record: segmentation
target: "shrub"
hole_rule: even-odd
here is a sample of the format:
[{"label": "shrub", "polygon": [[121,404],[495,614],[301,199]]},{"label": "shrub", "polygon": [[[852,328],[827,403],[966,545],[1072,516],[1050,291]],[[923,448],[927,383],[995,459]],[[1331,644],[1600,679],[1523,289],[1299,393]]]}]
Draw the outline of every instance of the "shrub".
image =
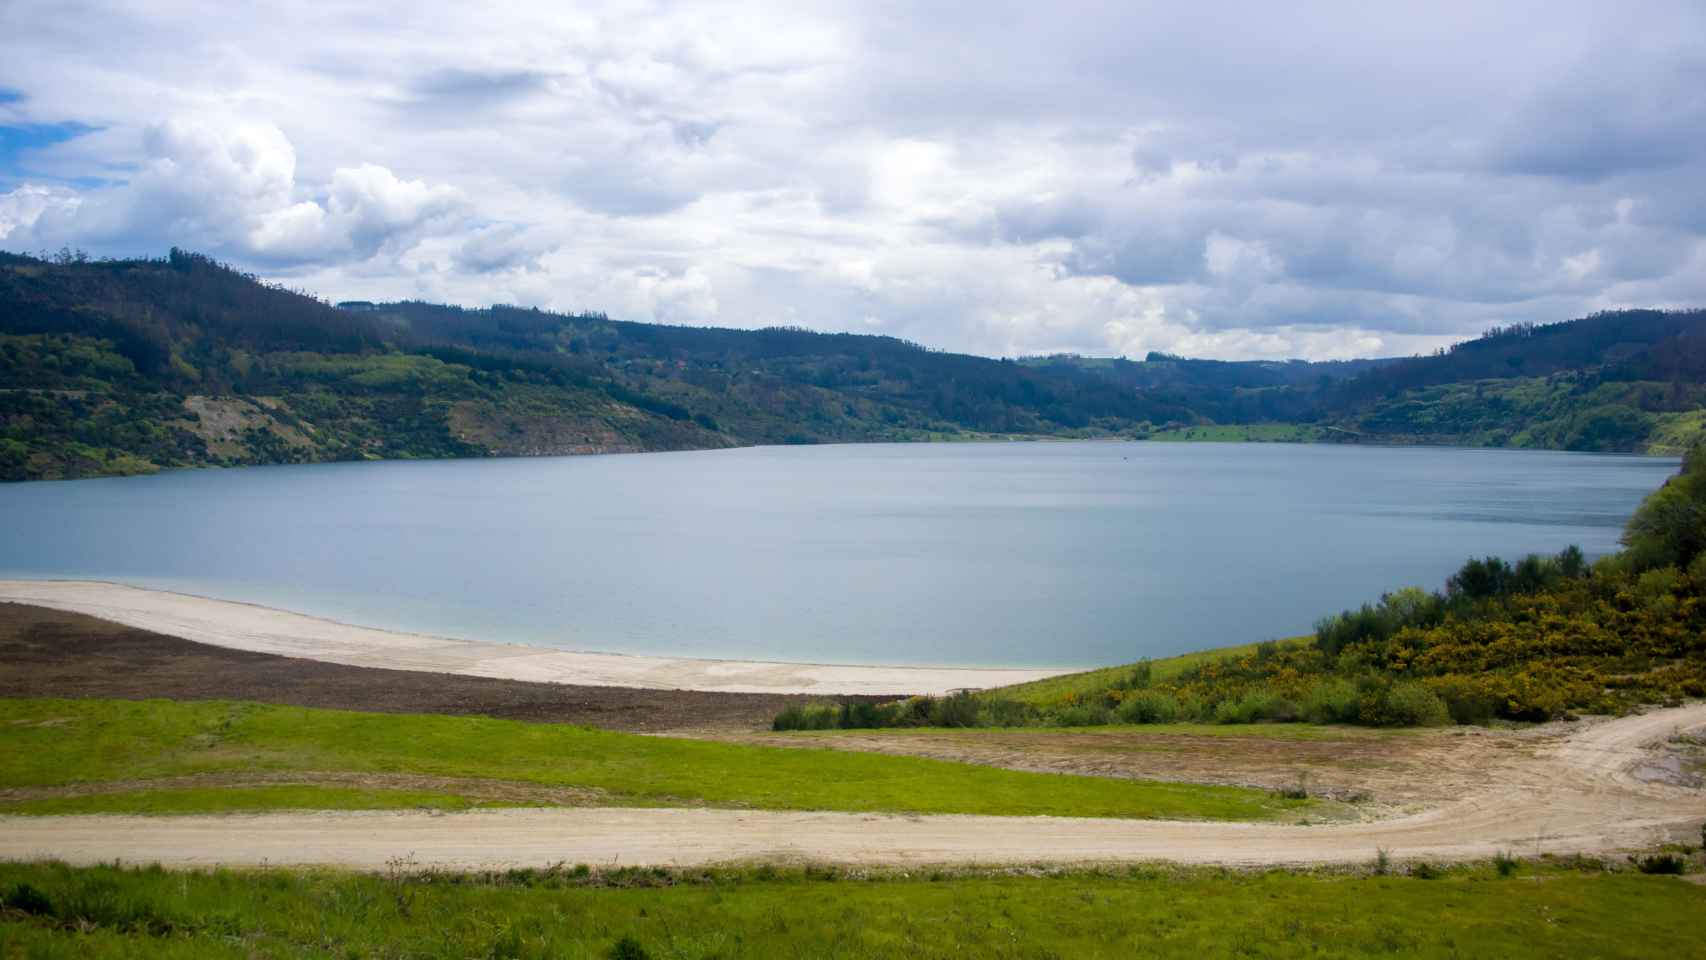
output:
[{"label": "shrub", "polygon": [[979,717],[980,725],[987,726],[1010,727],[1027,725],[1035,722],[1038,717],[1036,707],[1022,701],[1000,698],[993,698],[983,701]]},{"label": "shrub", "polygon": [[1358,719],[1360,704],[1359,692],[1354,684],[1341,678],[1326,678],[1312,685],[1306,694],[1300,708],[1302,718],[1311,723],[1353,723]]},{"label": "shrub", "polygon": [[1443,726],[1451,723],[1451,716],[1444,702],[1424,685],[1411,681],[1403,681],[1392,685],[1383,692],[1372,697],[1365,696],[1362,705],[1363,722],[1377,726]]},{"label": "shrub", "polygon": [[1515,874],[1519,866],[1519,861],[1508,852],[1502,851],[1495,855],[1493,863],[1498,875],[1502,877],[1509,877]]},{"label": "shrub", "polygon": [[1273,791],[1275,795],[1283,799],[1302,800],[1307,799],[1311,796],[1309,788],[1309,772],[1305,770],[1299,773],[1298,778],[1292,785],[1279,788]]},{"label": "shrub", "polygon": [[836,729],[841,717],[841,710],[834,705],[826,704],[808,704],[803,706],[794,705],[786,708],[774,718],[772,728],[777,731],[800,730],[817,730]]},{"label": "shrub", "polygon": [[1316,645],[1326,656],[1335,657],[1347,648],[1371,640],[1384,641],[1393,632],[1392,624],[1375,608],[1366,604],[1356,611],[1345,611],[1339,615],[1324,618],[1315,624]]},{"label": "shrub", "polygon": [[625,935],[611,945],[608,955],[611,960],[650,960],[650,954],[635,938],[629,935]]},{"label": "shrub", "polygon": [[839,726],[844,729],[866,729],[883,727],[892,725],[888,712],[878,705],[867,702],[847,702],[842,705],[839,720]]},{"label": "shrub", "polygon": [[974,727],[979,725],[980,701],[976,695],[968,692],[960,692],[937,700],[932,711],[932,717],[935,725],[946,727]]},{"label": "shrub", "polygon": [[1514,572],[1507,562],[1497,557],[1489,557],[1482,559],[1470,559],[1447,582],[1448,595],[1465,597],[1471,600],[1487,599],[1509,591],[1511,589]]},{"label": "shrub", "polygon": [[0,900],[0,906],[33,915],[46,916],[54,916],[54,908],[51,900],[46,894],[27,883],[19,883],[11,888]]},{"label": "shrub", "polygon": [[1275,693],[1266,693],[1262,698],[1258,711],[1259,720],[1267,722],[1284,723],[1292,723],[1301,719],[1301,709],[1294,700]]},{"label": "shrub", "polygon": [[1448,606],[1447,599],[1412,586],[1383,595],[1378,605],[1364,605],[1357,610],[1322,619],[1316,623],[1316,645],[1327,657],[1336,657],[1347,648],[1366,643],[1383,644],[1399,631],[1407,627],[1429,627],[1437,625],[1443,618]]},{"label": "shrub", "polygon": [[804,712],[801,707],[792,705],[785,708],[773,718],[772,727],[773,731],[786,731],[804,729]]},{"label": "shrub", "polygon": [[1181,712],[1179,700],[1173,694],[1155,690],[1138,690],[1124,699],[1117,710],[1118,718],[1124,722],[1138,724],[1171,723],[1179,721]]},{"label": "shrub", "polygon": [[1683,575],[1677,568],[1668,566],[1651,569],[1637,577],[1632,593],[1649,610],[1660,617],[1673,613],[1678,603],[1674,594],[1683,586]]},{"label": "shrub", "polygon": [[1502,699],[1484,683],[1477,683],[1474,679],[1457,675],[1429,679],[1428,685],[1445,704],[1453,722],[1460,724],[1487,724],[1501,711]]},{"label": "shrub", "polygon": [[1110,712],[1106,707],[1099,704],[1079,704],[1063,706],[1055,711],[1052,718],[1054,725],[1068,727],[1105,725],[1110,722],[1111,716]]},{"label": "shrub", "polygon": [[1627,525],[1623,541],[1628,548],[1627,556],[1637,571],[1666,566],[1686,567],[1706,550],[1706,447],[1696,445],[1685,458],[1682,471],[1644,501]]},{"label": "shrub", "polygon": [[1685,870],[1685,860],[1676,854],[1666,853],[1639,857],[1631,855],[1630,860],[1642,874],[1681,875]]},{"label": "shrub", "polygon": [[1137,663],[1129,674],[1115,685],[1115,689],[1141,690],[1149,688],[1153,681],[1153,670],[1151,661],[1146,658]]},{"label": "shrub", "polygon": [[1702,552],[1691,561],[1687,569],[1687,574],[1697,585],[1706,584],[1706,552]]},{"label": "shrub", "polygon": [[1215,723],[1222,724],[1245,724],[1255,722],[1254,710],[1248,709],[1249,703],[1248,697],[1244,698],[1228,698],[1215,705],[1212,718]]},{"label": "shrub", "polygon": [[1214,708],[1214,719],[1216,723],[1230,724],[1264,722],[1290,722],[1299,719],[1300,710],[1294,702],[1265,687],[1258,687],[1247,691],[1239,697],[1222,701]]},{"label": "shrub", "polygon": [[1208,718],[1209,710],[1207,706],[1201,698],[1191,692],[1179,691],[1176,696],[1179,705],[1178,722],[1204,721]]}]

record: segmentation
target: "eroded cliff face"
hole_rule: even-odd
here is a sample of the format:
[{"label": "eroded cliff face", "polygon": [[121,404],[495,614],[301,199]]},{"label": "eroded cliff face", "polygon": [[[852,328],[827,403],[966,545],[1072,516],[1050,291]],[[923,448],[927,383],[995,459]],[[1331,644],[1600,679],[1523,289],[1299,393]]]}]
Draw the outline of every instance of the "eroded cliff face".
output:
[{"label": "eroded cliff face", "polygon": [[[183,399],[182,405],[188,416],[171,424],[187,430],[203,441],[210,459],[244,461],[255,458],[277,442],[308,455],[315,447],[312,425],[290,415],[288,407],[278,398],[191,395]],[[279,414],[291,417],[292,423],[280,418]]]}]

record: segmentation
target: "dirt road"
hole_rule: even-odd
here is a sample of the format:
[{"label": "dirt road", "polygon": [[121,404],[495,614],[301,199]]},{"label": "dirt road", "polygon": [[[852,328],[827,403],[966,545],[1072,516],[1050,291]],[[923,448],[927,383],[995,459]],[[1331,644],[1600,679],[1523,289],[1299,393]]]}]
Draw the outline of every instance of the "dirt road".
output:
[{"label": "dirt road", "polygon": [[1455,860],[1488,857],[1500,851],[1604,854],[1680,837],[1697,840],[1706,812],[1706,791],[1631,777],[1669,735],[1706,726],[1706,703],[1584,725],[1580,732],[1544,750],[1502,782],[1488,783],[1457,801],[1416,815],[1368,823],[1308,826],[1082,819],[946,816],[914,817],[671,809],[501,810],[439,815],[389,812],[157,818],[127,817],[0,818],[0,858],[55,857],[81,863],[118,859],[181,866],[221,864],[312,864],[378,869],[400,857],[426,868],[480,869],[572,863],[685,866],[728,861],[770,860],[884,864],[1099,862],[1160,860],[1238,865],[1365,862],[1383,848],[1399,859]]}]

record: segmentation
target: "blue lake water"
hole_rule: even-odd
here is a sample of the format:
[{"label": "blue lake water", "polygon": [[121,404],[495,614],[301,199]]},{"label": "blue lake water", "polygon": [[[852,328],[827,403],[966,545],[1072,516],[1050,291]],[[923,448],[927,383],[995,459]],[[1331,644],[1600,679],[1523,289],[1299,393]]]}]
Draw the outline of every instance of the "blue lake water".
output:
[{"label": "blue lake water", "polygon": [[1306,632],[1316,618],[1402,585],[1436,586],[1469,555],[1553,552],[1573,543],[1594,555],[1615,549],[1621,526],[1641,499],[1677,469],[1673,459],[1521,451],[1128,442],[820,446],[598,457],[344,464],[171,472],[149,477],[0,485],[0,576],[104,579],[275,606],[363,625],[596,651],[848,663],[1088,666]]}]

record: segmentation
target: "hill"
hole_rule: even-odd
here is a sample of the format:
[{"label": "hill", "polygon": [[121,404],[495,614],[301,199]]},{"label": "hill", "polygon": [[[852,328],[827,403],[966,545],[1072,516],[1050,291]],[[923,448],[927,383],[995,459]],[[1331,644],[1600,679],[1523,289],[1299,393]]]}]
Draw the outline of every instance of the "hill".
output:
[{"label": "hill", "polygon": [[1571,322],[1504,327],[1430,356],[1404,359],[1327,386],[1321,396],[1321,419],[1346,429],[1391,442],[1453,442],[1477,445],[1681,454],[1703,436],[1701,414],[1706,398],[1706,311],[1629,310],[1599,314]]},{"label": "hill", "polygon": [[1041,358],[1023,361],[1040,369],[1069,368],[1098,375],[1125,388],[1190,410],[1194,418],[1157,426],[1151,437],[1169,439],[1261,439],[1385,443],[1422,443],[1596,451],[1681,454],[1706,436],[1706,311],[1625,310],[1546,325],[1511,325],[1426,356],[1326,363],[1205,361],[1152,353],[1143,362],[1067,357]]},{"label": "hill", "polygon": [[1330,440],[1675,452],[1706,432],[1706,312],[1627,311],[1545,326],[1504,328],[1430,357],[1333,362],[1225,362],[1152,353],[1142,361],[1069,356],[1000,360],[934,351],[896,338],[790,329],[740,330],[623,322],[599,313],[564,314],[504,306],[472,309],[415,302],[329,304],[307,294],[270,285],[197,254],[174,250],[166,258],[92,261],[67,254],[50,260],[0,253],[0,479],[17,480],[145,472],[164,467],[386,458],[530,455],[712,448],[756,444],[1037,437]]},{"label": "hill", "polygon": [[1176,425],[1241,424],[1314,421],[1320,408],[1320,392],[1341,381],[1399,362],[1396,358],[1314,362],[1299,360],[1275,361],[1226,361],[1187,358],[1153,351],[1142,362],[1119,358],[1090,358],[1068,355],[1021,359],[1021,363],[1041,371],[1089,373],[1117,384],[1124,390],[1167,401],[1192,415]]},{"label": "hill", "polygon": [[1191,416],[1188,412],[1083,371],[1033,369],[1008,361],[936,352],[893,338],[778,329],[750,331],[626,323],[595,313],[569,315],[506,307],[472,310],[419,303],[333,305],[259,281],[199,255],[175,250],[165,259],[94,261],[0,255],[0,478],[12,480],[142,472],[160,467],[376,458],[554,454],[709,448],[750,444],[935,439],[996,434],[1087,437],[1127,434],[1151,420]]}]

